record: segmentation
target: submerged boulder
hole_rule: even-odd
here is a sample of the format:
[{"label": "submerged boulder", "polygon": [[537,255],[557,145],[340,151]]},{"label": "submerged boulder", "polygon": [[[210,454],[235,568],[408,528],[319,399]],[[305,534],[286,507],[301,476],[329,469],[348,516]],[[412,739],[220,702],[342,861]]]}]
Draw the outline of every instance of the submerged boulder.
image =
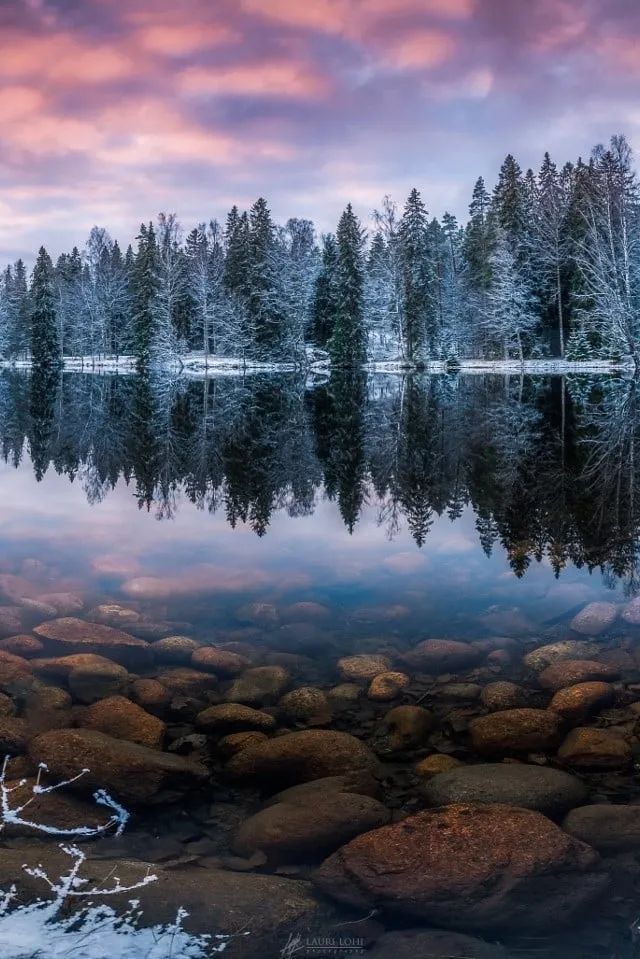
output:
[{"label": "submerged boulder", "polygon": [[561,716],[548,710],[522,708],[495,712],[472,721],[469,725],[469,729],[474,747],[483,754],[506,754],[554,749],[561,741],[563,728],[563,720]]},{"label": "submerged boulder", "polygon": [[90,729],[65,729],[46,732],[34,738],[29,745],[29,755],[35,762],[45,762],[51,775],[63,779],[72,779],[84,770],[88,770],[70,788],[86,792],[104,788],[120,801],[138,804],[174,801],[208,779],[208,770],[200,764],[172,753],[162,752]]},{"label": "submerged boulder", "polygon": [[595,850],[571,837],[539,812],[502,805],[454,805],[416,814],[400,822],[360,835],[328,858],[313,876],[318,886],[330,896],[359,909],[380,908],[400,916],[453,929],[494,932],[538,932],[566,924],[607,889],[608,879]]},{"label": "submerged boulder", "polygon": [[34,628],[34,632],[50,651],[63,655],[70,653],[96,653],[129,667],[148,664],[153,658],[152,647],[144,640],[108,626],[87,622],[69,616],[40,624]]},{"label": "submerged boulder", "polygon": [[570,628],[575,632],[589,636],[597,636],[609,629],[617,619],[620,611],[618,606],[608,602],[592,602],[582,609],[571,621]]},{"label": "submerged boulder", "polygon": [[567,773],[548,767],[514,763],[485,763],[461,767],[440,773],[429,780],[422,788],[422,794],[428,806],[434,807],[459,803],[488,804],[503,803],[510,806],[535,810],[551,817],[557,817],[574,807],[584,803],[588,793],[587,787],[580,779]]},{"label": "submerged boulder", "polygon": [[329,791],[310,796],[309,802],[281,802],[270,805],[243,822],[234,837],[232,845],[236,853],[247,858],[258,852],[265,853],[270,864],[303,861],[325,855],[359,834],[386,824],[390,819],[390,811],[376,799],[358,794]]},{"label": "submerged boulder", "polygon": [[274,789],[306,781],[363,769],[373,770],[378,766],[375,756],[362,741],[346,733],[330,730],[305,730],[291,733],[247,747],[233,757],[226,767],[229,774],[238,779],[260,782]]}]

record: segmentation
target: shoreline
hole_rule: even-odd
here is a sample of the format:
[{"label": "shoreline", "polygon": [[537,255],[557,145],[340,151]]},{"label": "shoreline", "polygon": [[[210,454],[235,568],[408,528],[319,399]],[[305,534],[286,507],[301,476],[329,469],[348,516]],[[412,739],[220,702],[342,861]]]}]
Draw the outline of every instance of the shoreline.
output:
[{"label": "shoreline", "polygon": [[[623,373],[636,372],[632,360],[596,360],[570,361],[557,358],[548,358],[523,361],[471,359],[461,360],[455,368],[445,361],[435,360],[417,366],[394,360],[369,362],[361,367],[367,372],[403,375],[416,374],[480,374],[501,373],[506,375],[517,374]],[[205,360],[204,355],[192,355],[180,358],[177,363],[154,367],[153,372],[164,372],[192,378],[201,378],[212,374],[220,376],[241,376],[246,374],[303,372],[330,375],[332,365],[326,360],[311,362],[304,368],[297,363],[248,361],[238,358],[211,357]],[[129,356],[105,357],[64,357],[61,371],[103,374],[137,374],[136,358]],[[34,364],[29,360],[0,361],[0,369],[31,371]]]}]

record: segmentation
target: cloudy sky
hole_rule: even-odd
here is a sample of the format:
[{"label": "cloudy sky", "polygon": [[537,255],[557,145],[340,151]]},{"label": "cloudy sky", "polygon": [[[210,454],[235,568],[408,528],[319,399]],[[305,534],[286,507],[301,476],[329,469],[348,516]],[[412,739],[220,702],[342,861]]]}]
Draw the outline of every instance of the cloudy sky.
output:
[{"label": "cloudy sky", "polygon": [[438,215],[448,208],[463,216],[474,179],[481,173],[492,182],[503,155],[512,150],[524,166],[537,166],[546,147],[562,162],[616,132],[625,132],[640,149],[640,4],[635,0],[125,0],[0,0],[0,260],[27,256],[43,241],[54,254],[83,241],[94,222],[107,227],[116,237],[129,242],[141,220],[174,210],[187,225],[214,216],[223,217],[231,204],[248,205],[258,194],[267,196],[276,217],[309,216],[324,230],[332,226],[347,200],[366,218],[386,192],[401,200],[413,184],[422,189],[430,210]]}]

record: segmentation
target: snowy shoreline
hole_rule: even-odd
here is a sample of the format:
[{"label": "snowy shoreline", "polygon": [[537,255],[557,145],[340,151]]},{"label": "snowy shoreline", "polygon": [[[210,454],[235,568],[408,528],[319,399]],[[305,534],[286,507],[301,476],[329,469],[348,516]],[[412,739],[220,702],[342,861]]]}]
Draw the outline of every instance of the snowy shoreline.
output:
[{"label": "snowy shoreline", "polygon": [[[498,360],[466,359],[453,366],[444,361],[433,361],[417,366],[400,361],[380,361],[366,363],[363,368],[368,372],[405,375],[413,373],[424,374],[484,374],[488,373],[521,374],[608,373],[635,372],[632,360],[610,360],[572,361],[550,358],[520,361],[514,360]],[[281,373],[301,371],[328,375],[332,367],[328,361],[313,361],[304,366],[294,363],[263,362],[224,357],[205,357],[200,354],[190,354],[173,363],[153,368],[158,371],[198,378],[210,375],[229,376],[263,373]],[[135,374],[137,370],[136,358],[131,356],[64,357],[62,371],[104,374]],[[34,367],[30,360],[0,361],[0,369],[30,370]]]}]

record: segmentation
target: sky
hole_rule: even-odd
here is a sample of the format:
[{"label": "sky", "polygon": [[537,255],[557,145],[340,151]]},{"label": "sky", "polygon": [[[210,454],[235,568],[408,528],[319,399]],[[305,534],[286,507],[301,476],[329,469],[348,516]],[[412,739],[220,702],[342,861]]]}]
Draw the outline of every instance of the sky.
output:
[{"label": "sky", "polygon": [[538,167],[546,148],[559,163],[588,153],[593,145],[623,131],[640,150],[640,4],[635,0],[125,0],[0,0],[0,262],[23,256],[28,262],[43,242],[53,255],[84,242],[93,224],[104,226],[125,245],[135,236],[139,223],[163,211],[177,213],[186,228],[213,217],[223,218],[232,204],[248,207],[258,195],[266,196],[277,221],[296,215],[313,218],[320,230],[332,229],[348,201],[365,221],[387,193],[401,203],[414,184],[422,191],[429,210],[439,216],[447,209],[464,218],[474,180],[481,174],[492,184],[505,153],[514,152],[523,167]]}]

